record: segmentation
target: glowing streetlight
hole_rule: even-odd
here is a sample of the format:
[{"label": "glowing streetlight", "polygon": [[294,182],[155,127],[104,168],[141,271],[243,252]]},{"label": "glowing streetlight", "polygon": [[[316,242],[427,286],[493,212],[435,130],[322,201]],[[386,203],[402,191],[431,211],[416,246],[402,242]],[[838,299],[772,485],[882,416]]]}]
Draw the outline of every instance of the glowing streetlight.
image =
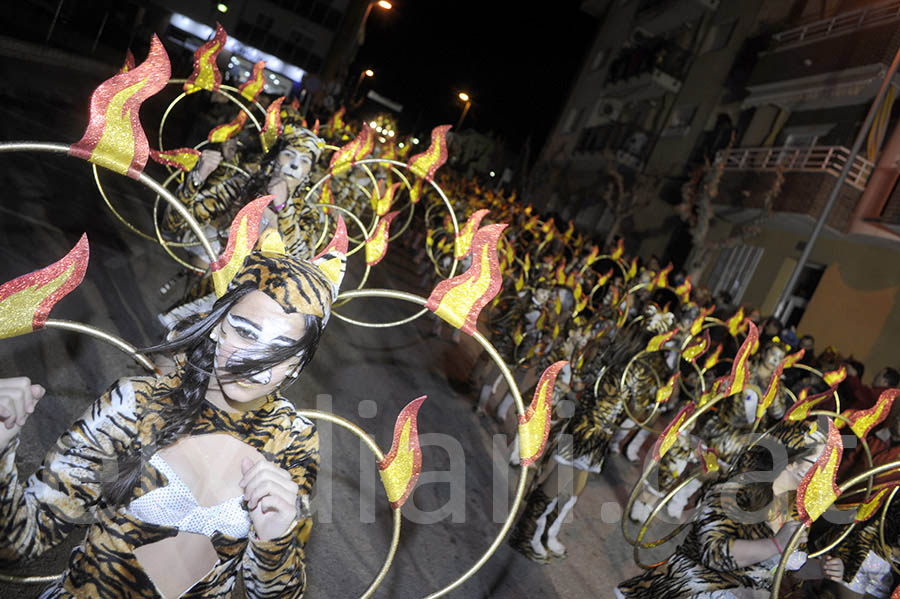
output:
[{"label": "glowing streetlight", "polygon": [[373,77],[374,75],[374,71],[370,69],[366,69],[363,73],[366,77]]},{"label": "glowing streetlight", "polygon": [[225,3],[219,2],[221,3],[217,3],[216,7],[219,13],[227,13],[229,6]]},{"label": "glowing streetlight", "polygon": [[381,8],[385,10],[391,10],[393,7],[391,3],[386,0],[378,0],[377,5]]},{"label": "glowing streetlight", "polygon": [[355,100],[357,93],[364,78],[370,78],[374,77],[375,72],[371,69],[366,69],[361,71],[359,76],[357,80],[352,93],[350,96],[351,102]]},{"label": "glowing streetlight", "polygon": [[456,127],[456,131],[460,131],[463,121],[468,112],[471,105],[471,100],[469,95],[465,92],[458,92],[458,98],[465,103],[460,117]]}]

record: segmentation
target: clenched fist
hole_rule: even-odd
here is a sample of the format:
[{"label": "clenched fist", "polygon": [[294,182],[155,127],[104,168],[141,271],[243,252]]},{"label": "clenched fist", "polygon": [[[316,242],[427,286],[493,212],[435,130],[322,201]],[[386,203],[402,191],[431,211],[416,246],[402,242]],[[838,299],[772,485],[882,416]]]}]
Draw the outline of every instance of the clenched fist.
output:
[{"label": "clenched fist", "polygon": [[36,403],[45,395],[45,389],[41,386],[33,383],[26,377],[13,377],[15,378],[0,379],[0,428],[0,450],[5,449],[22,428],[30,414],[33,413]]}]

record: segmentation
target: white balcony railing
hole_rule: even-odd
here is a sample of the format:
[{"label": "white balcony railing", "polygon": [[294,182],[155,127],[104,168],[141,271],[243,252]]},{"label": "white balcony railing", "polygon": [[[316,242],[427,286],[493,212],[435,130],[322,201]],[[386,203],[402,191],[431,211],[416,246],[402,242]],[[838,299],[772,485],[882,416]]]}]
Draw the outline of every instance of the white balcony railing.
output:
[{"label": "white balcony railing", "polygon": [[[811,146],[809,147],[775,147],[739,148],[720,151],[716,157],[716,161],[724,164],[725,170],[761,170],[774,171],[780,164],[786,171],[803,172],[823,172],[838,177],[846,163],[850,153],[849,149],[843,146]],[[874,167],[874,163],[858,155],[853,162],[845,183],[862,191]]]},{"label": "white balcony railing", "polygon": [[842,13],[831,18],[814,21],[773,35],[777,50],[792,46],[846,34],[853,31],[893,21],[900,20],[900,0],[893,0],[877,5]]}]

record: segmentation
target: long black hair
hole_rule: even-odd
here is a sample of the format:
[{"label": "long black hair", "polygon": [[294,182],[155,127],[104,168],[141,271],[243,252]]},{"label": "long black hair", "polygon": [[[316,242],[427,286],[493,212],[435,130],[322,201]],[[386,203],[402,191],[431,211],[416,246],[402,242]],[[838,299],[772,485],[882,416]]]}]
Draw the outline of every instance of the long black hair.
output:
[{"label": "long black hair", "polygon": [[209,335],[239,300],[256,289],[250,282],[229,291],[218,300],[208,314],[179,324],[175,339],[143,349],[142,352],[183,354],[183,361],[179,359],[180,382],[175,389],[160,389],[158,400],[166,396],[171,400],[164,403],[159,415],[164,423],[157,433],[155,439],[147,446],[133,445],[131,451],[117,456],[118,466],[117,477],[104,483],[103,492],[105,500],[111,505],[118,506],[128,501],[139,480],[143,460],[150,457],[158,450],[173,444],[182,437],[189,435],[193,426],[203,407],[211,376],[216,376],[219,382],[238,379],[262,372],[294,357],[300,357],[297,374],[311,361],[318,346],[322,330],[321,317],[305,314],[305,333],[295,344],[289,346],[271,345],[264,354],[242,359],[221,369],[225,375],[217,375],[215,365],[216,342]]}]

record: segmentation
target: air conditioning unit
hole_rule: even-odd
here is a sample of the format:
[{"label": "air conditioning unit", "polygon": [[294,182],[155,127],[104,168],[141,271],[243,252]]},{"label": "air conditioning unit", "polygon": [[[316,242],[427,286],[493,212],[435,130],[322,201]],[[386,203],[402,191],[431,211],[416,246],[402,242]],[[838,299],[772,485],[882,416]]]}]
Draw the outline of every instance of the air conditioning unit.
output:
[{"label": "air conditioning unit", "polygon": [[598,125],[616,121],[619,117],[622,111],[623,103],[619,100],[604,98],[599,100],[595,108],[594,118],[594,122]]}]

